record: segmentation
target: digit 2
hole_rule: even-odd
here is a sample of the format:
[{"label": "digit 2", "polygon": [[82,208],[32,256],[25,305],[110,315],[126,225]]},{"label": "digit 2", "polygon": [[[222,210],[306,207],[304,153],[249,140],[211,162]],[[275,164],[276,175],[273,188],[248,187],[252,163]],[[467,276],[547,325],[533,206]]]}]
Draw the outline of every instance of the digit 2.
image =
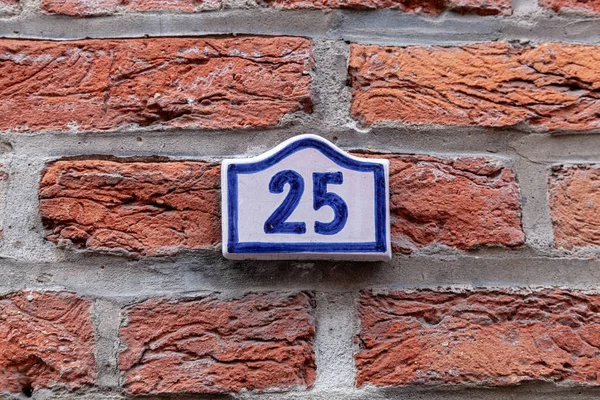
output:
[{"label": "digit 2", "polygon": [[269,191],[272,193],[282,193],[286,182],[291,187],[285,199],[267,220],[264,225],[264,231],[268,234],[276,233],[303,234],[306,232],[306,224],[303,222],[285,222],[293,212],[298,205],[304,190],[304,181],[301,175],[294,171],[290,170],[285,170],[274,175],[269,184]]},{"label": "digit 2", "polygon": [[[286,222],[300,202],[304,189],[304,181],[301,175],[291,170],[286,170],[278,173],[272,178],[269,184],[269,192],[274,193],[282,193],[286,182],[290,187],[288,194],[282,203],[267,220],[264,225],[264,230],[266,234],[281,233],[302,234],[306,233],[306,224],[302,222]],[[348,206],[336,193],[327,192],[327,184],[343,184],[343,178],[342,171],[333,173],[313,173],[313,210],[318,210],[324,206],[329,206],[334,212],[334,219],[327,223],[316,221],[314,227],[316,234],[329,235],[334,235],[343,229],[348,219]]]}]

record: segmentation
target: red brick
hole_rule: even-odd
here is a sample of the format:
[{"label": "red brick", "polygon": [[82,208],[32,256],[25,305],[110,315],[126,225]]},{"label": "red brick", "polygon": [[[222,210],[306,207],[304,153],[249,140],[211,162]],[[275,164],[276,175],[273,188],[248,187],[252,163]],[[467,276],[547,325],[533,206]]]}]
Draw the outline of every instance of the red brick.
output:
[{"label": "red brick", "polygon": [[449,292],[423,290],[415,292],[394,292],[387,294],[364,293],[360,298],[359,307],[361,330],[358,339],[361,349],[355,356],[357,371],[357,386],[368,384],[379,386],[437,384],[460,384],[493,386],[512,385],[531,380],[600,385],[600,355],[600,296],[560,290],[547,289],[539,292],[515,292],[508,290]]},{"label": "red brick", "polygon": [[382,155],[390,160],[390,205],[392,244],[394,249],[406,252],[435,243],[439,243],[462,249],[469,249],[481,246],[493,245],[518,246],[523,244],[524,236],[521,226],[521,217],[518,186],[513,171],[497,160],[487,160],[483,158],[468,158],[448,159],[425,156],[395,155]]},{"label": "red brick", "polygon": [[131,159],[89,160],[62,160],[49,165],[43,173],[39,192],[42,220],[48,229],[47,238],[53,242],[78,248],[105,251],[120,251],[132,254],[153,256],[171,254],[183,249],[199,249],[212,248],[220,242],[219,194],[220,166],[211,163],[187,161],[136,161]]},{"label": "red brick", "polygon": [[495,15],[499,14],[508,15],[512,13],[511,1],[507,0],[493,0],[489,1],[479,0],[373,0],[261,0],[265,3],[278,8],[289,9],[300,9],[304,8],[323,9],[397,9],[403,12],[430,15],[437,15],[445,10],[449,10],[464,14],[469,13],[481,15]]},{"label": "red brick", "polygon": [[45,13],[52,14],[61,14],[80,17],[106,15],[118,12],[154,11],[159,10],[170,10],[184,12],[196,12],[208,9],[217,9],[220,5],[220,0],[42,0],[41,4],[41,8]]},{"label": "red brick", "polygon": [[524,123],[547,129],[586,130],[600,127],[600,100],[597,92],[600,87],[600,53],[597,46],[546,43],[533,48],[515,48],[506,43],[487,43],[453,48],[431,47],[388,47],[352,45],[349,69],[353,96],[352,116],[367,124],[388,121],[396,121],[411,124],[473,125],[487,127],[504,127]]},{"label": "red brick", "polygon": [[30,131],[76,129],[83,130],[111,130],[130,125],[149,127],[207,128],[212,129],[265,127],[277,124],[283,115],[302,110],[311,111],[310,95],[312,58],[310,41],[302,38],[284,37],[237,37],[233,38],[164,38],[109,40],[91,40],[64,42],[18,40],[0,40],[0,115],[0,130]]},{"label": "red brick", "polygon": [[269,389],[289,389],[299,386],[310,387],[315,379],[315,367],[312,343],[314,332],[311,297],[303,293],[295,295],[270,293],[266,294],[249,294],[239,299],[225,300],[212,296],[187,300],[152,299],[130,308],[127,313],[128,325],[121,328],[121,338],[128,348],[120,353],[119,365],[124,374],[124,388],[127,393],[138,395],[168,393],[217,393],[238,392],[243,389],[261,391]]},{"label": "red brick", "polygon": [[556,246],[562,248],[571,249],[576,246],[583,246],[600,245],[600,170],[598,165],[579,165],[575,166],[558,166],[554,168],[549,179],[549,199],[553,223]]},{"label": "red brick", "polygon": [[[220,242],[219,179],[220,169],[216,164],[184,161],[157,161],[153,159],[67,159],[52,163],[43,173],[39,194],[42,219],[47,229],[47,238],[56,244],[82,249],[125,252],[133,255],[152,256],[172,254],[184,249],[214,249]],[[520,220],[519,190],[513,171],[498,161],[479,158],[444,159],[434,157],[384,154],[390,161],[390,204],[392,227],[392,241],[395,251],[410,252],[422,247],[437,243],[465,250],[489,245],[518,246],[525,242]]]},{"label": "red brick", "polygon": [[94,338],[90,315],[92,303],[71,293],[40,293],[20,292],[0,298],[0,392],[20,393],[26,391],[59,386],[74,389],[95,383],[96,369],[94,354]]},{"label": "red brick", "polygon": [[539,6],[545,8],[553,10],[554,12],[589,15],[600,15],[600,3],[596,0],[583,0],[585,1],[577,0],[538,0]]}]

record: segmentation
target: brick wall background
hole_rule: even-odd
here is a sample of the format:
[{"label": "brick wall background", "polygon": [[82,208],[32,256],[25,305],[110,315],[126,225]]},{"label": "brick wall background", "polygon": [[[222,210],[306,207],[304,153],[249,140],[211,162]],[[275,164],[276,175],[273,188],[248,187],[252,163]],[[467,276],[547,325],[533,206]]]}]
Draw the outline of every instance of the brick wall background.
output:
[{"label": "brick wall background", "polygon": [[[600,135],[600,7],[595,0],[491,0],[398,1],[378,0],[0,0],[0,398],[53,400],[204,399],[359,399],[595,399],[600,393]],[[220,160],[256,155],[301,132],[320,134],[348,151],[389,158],[393,256],[390,263],[225,261],[220,254]]]}]

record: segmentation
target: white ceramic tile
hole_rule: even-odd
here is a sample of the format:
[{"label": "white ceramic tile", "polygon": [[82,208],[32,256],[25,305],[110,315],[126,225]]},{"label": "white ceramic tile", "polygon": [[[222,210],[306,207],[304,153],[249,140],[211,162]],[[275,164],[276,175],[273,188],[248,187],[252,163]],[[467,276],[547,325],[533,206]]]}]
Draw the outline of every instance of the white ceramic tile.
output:
[{"label": "white ceramic tile", "polygon": [[257,157],[240,160],[224,160],[222,168],[222,199],[223,253],[227,259],[334,259],[364,261],[378,261],[391,259],[388,184],[389,160],[356,157],[341,150],[328,141],[316,135],[300,135],[284,142],[275,148]]}]

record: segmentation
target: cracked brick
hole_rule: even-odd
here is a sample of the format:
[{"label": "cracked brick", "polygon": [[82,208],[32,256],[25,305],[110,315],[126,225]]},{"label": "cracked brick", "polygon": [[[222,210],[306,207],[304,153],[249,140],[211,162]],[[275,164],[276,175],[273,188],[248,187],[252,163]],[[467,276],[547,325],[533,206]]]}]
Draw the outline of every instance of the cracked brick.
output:
[{"label": "cracked brick", "polygon": [[118,12],[123,12],[166,11],[166,10],[190,13],[208,10],[214,10],[219,8],[221,4],[221,0],[111,0],[42,0],[40,6],[43,12],[50,14],[60,14],[81,17],[108,15]]},{"label": "cracked brick", "polygon": [[567,165],[555,166],[549,178],[549,202],[554,229],[555,243],[557,247],[571,250],[575,247],[600,246],[600,170],[597,165]]},{"label": "cracked brick", "polygon": [[285,114],[301,111],[310,112],[312,107],[310,91],[312,60],[311,42],[307,39],[290,37],[240,37],[233,38],[164,38],[109,40],[90,40],[59,42],[22,40],[0,40],[0,115],[0,130],[11,131],[75,130],[92,131],[112,130],[127,126],[222,129],[266,127],[276,125]]},{"label": "cracked brick", "polygon": [[42,388],[61,387],[75,389],[94,384],[96,375],[96,367],[94,355],[94,335],[92,330],[91,313],[92,303],[74,294],[62,292],[33,293],[23,291],[0,298],[0,392],[9,392],[13,393],[32,392]]},{"label": "cracked brick", "polygon": [[519,198],[519,189],[514,172],[500,161],[478,157],[452,158],[443,158],[415,155],[378,154],[374,156],[390,159],[390,208],[392,245],[395,251],[410,252],[435,243],[442,244],[464,250],[485,246],[521,246],[524,242],[524,235],[521,225],[521,210]]},{"label": "cracked brick", "polygon": [[574,0],[539,0],[538,3],[540,7],[549,9],[557,13],[566,14],[573,14],[597,16],[600,14],[600,2],[593,0],[588,1]]},{"label": "cracked brick", "polygon": [[220,167],[213,163],[185,161],[137,161],[129,159],[86,159],[82,160],[60,160],[49,165],[43,173],[39,192],[41,217],[47,229],[47,239],[63,246],[109,252],[123,252],[134,255],[151,256],[172,254],[183,249],[203,249],[212,248],[220,242],[220,220],[219,201]]},{"label": "cracked brick", "polygon": [[356,386],[369,384],[379,386],[442,384],[497,386],[514,385],[528,381],[545,381],[596,386],[600,384],[598,372],[600,365],[600,295],[555,289],[522,292],[505,290],[479,290],[459,292],[424,290],[414,291],[364,292],[359,299],[359,313],[361,320],[361,331],[357,338],[361,349],[355,356],[357,371]]},{"label": "cracked brick", "polygon": [[[74,159],[55,161],[44,170],[39,193],[41,215],[50,241],[73,248],[112,252],[117,251],[140,256],[168,255],[187,249],[213,249],[220,243],[219,166],[213,163],[174,161],[137,161],[130,159]],[[406,155],[376,154],[390,160],[390,207],[392,244],[395,251],[410,252],[434,244],[442,244],[463,250],[486,246],[520,246],[524,242],[518,186],[513,171],[500,161],[475,157],[456,159]]]},{"label": "cracked brick", "polygon": [[435,16],[446,10],[453,11],[462,14],[493,15],[510,15],[512,12],[511,2],[507,0],[493,0],[489,1],[479,0],[262,0],[261,2],[267,5],[283,9],[353,9],[364,10],[387,9],[396,9],[402,12],[428,15]]},{"label": "cracked brick", "polygon": [[311,295],[306,293],[294,294],[266,293],[262,294],[249,294],[237,299],[221,299],[215,295],[192,299],[175,299],[161,298],[151,299],[131,307],[126,312],[126,324],[120,330],[121,339],[127,348],[119,354],[119,365],[124,375],[123,386],[126,392],[136,395],[171,393],[221,393],[238,392],[242,389],[260,391],[276,389],[281,390],[311,386],[315,379],[315,363],[312,343],[314,334],[313,301]]},{"label": "cracked brick", "polygon": [[484,43],[461,47],[389,47],[352,45],[349,67],[352,91],[352,116],[367,124],[389,121],[397,121],[409,124],[469,125],[487,127],[505,127],[524,123],[549,130],[588,130],[600,127],[600,56],[597,46],[547,43],[531,48],[515,48],[506,43]]}]

